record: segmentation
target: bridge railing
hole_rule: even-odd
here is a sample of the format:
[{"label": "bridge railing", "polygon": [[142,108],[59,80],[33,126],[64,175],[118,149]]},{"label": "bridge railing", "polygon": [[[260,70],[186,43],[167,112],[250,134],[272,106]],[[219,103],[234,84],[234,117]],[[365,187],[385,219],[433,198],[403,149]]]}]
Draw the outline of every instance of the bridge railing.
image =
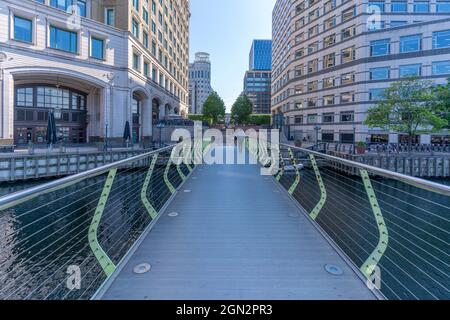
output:
[{"label": "bridge railing", "polygon": [[[150,224],[155,222],[160,211],[194,168],[194,165],[175,163],[173,155],[176,146],[170,146],[92,170],[47,183],[0,198],[0,284],[0,299],[89,299],[112,273],[138,238]],[[193,145],[192,154],[202,152],[202,146]]]},{"label": "bridge railing", "polygon": [[318,227],[327,235],[357,268],[362,276],[367,278],[371,288],[377,288],[387,299],[450,299],[450,186],[396,173],[324,154],[316,151],[294,147],[289,145],[280,145],[280,169],[275,177],[301,206]]}]

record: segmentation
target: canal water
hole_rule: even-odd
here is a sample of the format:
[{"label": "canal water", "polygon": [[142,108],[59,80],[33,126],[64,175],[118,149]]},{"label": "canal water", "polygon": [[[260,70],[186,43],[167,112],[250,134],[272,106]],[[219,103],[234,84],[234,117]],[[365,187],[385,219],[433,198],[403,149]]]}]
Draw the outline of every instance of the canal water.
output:
[{"label": "canal water", "polygon": [[[106,278],[87,241],[89,229],[106,179],[103,175],[39,197],[0,213],[0,299],[90,299]],[[450,205],[449,198],[394,181],[373,179],[373,183],[389,233],[388,249],[379,264],[381,272],[381,290],[388,299],[450,299],[450,259],[449,255]],[[322,176],[328,195],[326,203],[317,219],[318,223],[356,266],[360,267],[376,247],[379,238],[377,225],[361,179],[324,169]],[[152,220],[141,202],[141,189],[147,173],[142,170],[128,171],[117,174],[98,231],[99,242],[112,261],[117,264]],[[314,172],[310,170],[303,170],[301,180],[294,196],[309,213],[320,200],[320,192]],[[163,179],[164,166],[156,168],[146,196],[158,211],[171,195]],[[43,181],[33,181],[25,183],[0,184],[0,195],[8,194],[40,184]],[[68,272],[70,266],[77,266],[81,273],[81,289],[70,290],[71,276]],[[182,182],[173,167],[168,175],[175,188]],[[280,182],[288,189],[296,176],[285,173]],[[436,182],[450,185],[450,180],[440,180]]]}]

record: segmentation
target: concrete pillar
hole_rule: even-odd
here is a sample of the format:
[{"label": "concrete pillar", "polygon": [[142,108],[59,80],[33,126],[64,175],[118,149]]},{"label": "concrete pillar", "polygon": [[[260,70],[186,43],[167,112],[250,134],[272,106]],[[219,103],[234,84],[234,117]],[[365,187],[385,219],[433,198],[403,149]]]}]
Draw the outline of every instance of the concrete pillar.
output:
[{"label": "concrete pillar", "polygon": [[12,144],[14,140],[14,80],[12,75],[8,72],[4,72],[2,79],[2,92],[1,96],[2,100],[1,117],[1,137],[3,144]]},{"label": "concrete pillar", "polygon": [[142,115],[141,117],[143,136],[146,137],[152,136],[152,103],[150,98],[148,98],[142,101]]}]

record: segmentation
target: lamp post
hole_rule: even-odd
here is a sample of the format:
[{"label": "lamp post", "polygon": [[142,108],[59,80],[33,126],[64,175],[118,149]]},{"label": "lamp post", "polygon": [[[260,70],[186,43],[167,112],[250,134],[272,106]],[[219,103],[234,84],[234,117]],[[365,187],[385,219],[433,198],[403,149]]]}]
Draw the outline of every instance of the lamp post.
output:
[{"label": "lamp post", "polygon": [[355,151],[356,145],[356,126],[354,122],[353,123],[353,147],[352,154],[355,155],[356,153],[356,149]]},{"label": "lamp post", "polygon": [[108,151],[108,121],[106,121],[105,124],[105,135],[104,148],[105,150],[103,151]]},{"label": "lamp post", "polygon": [[165,124],[163,123],[159,123],[157,126],[157,127],[159,130],[159,147],[162,148],[162,130],[165,126]]},{"label": "lamp post", "polygon": [[316,146],[318,146],[319,142],[319,132],[321,129],[322,128],[318,125],[314,128],[316,135]]}]

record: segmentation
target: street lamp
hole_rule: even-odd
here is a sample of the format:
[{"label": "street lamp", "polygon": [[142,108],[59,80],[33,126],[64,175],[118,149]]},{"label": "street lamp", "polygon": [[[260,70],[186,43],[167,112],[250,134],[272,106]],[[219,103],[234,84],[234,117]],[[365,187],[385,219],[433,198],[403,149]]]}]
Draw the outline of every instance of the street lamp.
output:
[{"label": "street lamp", "polygon": [[316,145],[320,144],[319,143],[319,132],[321,129],[321,128],[318,124],[314,129],[316,133]]},{"label": "street lamp", "polygon": [[356,149],[355,151],[356,145],[356,126],[354,122],[353,123],[353,147],[352,154],[355,155],[356,153]]},{"label": "street lamp", "polygon": [[108,121],[106,121],[105,124],[105,135],[104,148],[105,150],[103,151],[108,151]]},{"label": "street lamp", "polygon": [[165,128],[165,124],[161,122],[161,123],[158,124],[157,127],[159,130],[159,147],[162,148],[162,129]]}]

